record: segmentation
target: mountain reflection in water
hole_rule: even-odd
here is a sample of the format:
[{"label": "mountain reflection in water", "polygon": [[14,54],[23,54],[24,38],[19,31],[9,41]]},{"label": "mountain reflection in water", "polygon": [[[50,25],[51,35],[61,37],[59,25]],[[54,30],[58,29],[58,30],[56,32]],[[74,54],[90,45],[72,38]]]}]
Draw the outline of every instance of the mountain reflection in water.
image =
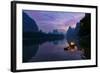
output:
[{"label": "mountain reflection in water", "polygon": [[[26,45],[23,45],[23,62],[34,62],[49,61],[57,61],[72,60],[80,60],[84,58],[82,58],[83,52],[81,50],[77,50],[73,51],[73,52],[69,50],[67,50],[63,49],[67,46],[68,46],[67,40],[63,39],[65,40],[62,40],[48,41],[41,44],[34,44],[34,40],[32,44],[32,40],[30,43],[28,42],[25,43],[25,40],[24,43]],[[26,40],[29,41],[31,40]]]}]

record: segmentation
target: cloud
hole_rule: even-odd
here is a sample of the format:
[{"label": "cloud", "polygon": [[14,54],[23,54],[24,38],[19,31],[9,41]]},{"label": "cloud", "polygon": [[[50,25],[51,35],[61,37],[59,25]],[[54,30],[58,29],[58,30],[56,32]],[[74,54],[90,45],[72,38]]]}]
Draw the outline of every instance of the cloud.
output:
[{"label": "cloud", "polygon": [[24,10],[24,12],[28,14],[32,19],[34,19],[39,27],[39,29],[43,30],[45,32],[49,32],[55,29],[62,30],[68,31],[67,30],[67,29],[69,26],[73,26],[72,27],[76,25],[76,23],[80,21],[85,15],[85,13],[81,13],[71,12],[57,12],[51,11],[53,12],[49,11],[43,11],[29,10]]}]

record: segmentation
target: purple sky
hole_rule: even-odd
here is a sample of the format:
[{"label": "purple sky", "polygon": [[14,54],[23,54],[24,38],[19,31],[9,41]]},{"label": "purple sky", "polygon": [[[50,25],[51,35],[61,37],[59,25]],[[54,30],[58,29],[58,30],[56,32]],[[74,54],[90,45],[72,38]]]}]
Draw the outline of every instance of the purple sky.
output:
[{"label": "purple sky", "polygon": [[48,11],[42,11],[28,10],[24,10],[24,12],[28,14],[31,18],[35,20],[40,30],[44,31],[45,32],[52,32],[53,29],[58,29],[58,31],[62,32],[66,32],[69,26],[73,27],[74,29],[75,27],[77,22],[79,22],[85,15],[85,13],[81,13],[71,12],[62,12]]}]

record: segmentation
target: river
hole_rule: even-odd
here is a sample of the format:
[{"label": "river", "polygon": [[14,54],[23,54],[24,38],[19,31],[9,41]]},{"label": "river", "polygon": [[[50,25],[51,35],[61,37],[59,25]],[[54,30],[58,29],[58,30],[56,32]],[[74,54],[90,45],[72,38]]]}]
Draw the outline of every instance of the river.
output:
[{"label": "river", "polygon": [[82,60],[82,55],[83,55],[82,51],[78,50],[72,52],[69,50],[65,50],[64,47],[65,49],[68,45],[68,43],[66,39],[62,39],[64,40],[49,41],[47,41],[41,44],[35,44],[31,42],[29,44],[29,41],[27,45],[23,45],[23,61],[24,63],[29,62],[36,62],[51,61],[62,61],[67,60],[65,61],[70,60]]}]

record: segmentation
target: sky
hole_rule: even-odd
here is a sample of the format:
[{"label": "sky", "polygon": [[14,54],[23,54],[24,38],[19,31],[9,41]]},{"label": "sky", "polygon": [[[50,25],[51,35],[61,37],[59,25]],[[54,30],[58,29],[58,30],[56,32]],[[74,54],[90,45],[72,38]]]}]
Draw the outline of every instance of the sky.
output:
[{"label": "sky", "polygon": [[43,11],[29,10],[24,10],[25,14],[26,12],[27,14],[30,18],[34,19],[37,24],[38,28],[44,32],[48,32],[46,33],[51,32],[55,29],[56,29],[60,32],[67,32],[67,31],[69,27],[69,26],[73,28],[75,28],[76,25],[83,17],[84,19],[85,13],[73,12],[62,12],[58,11],[60,12],[52,11]]}]

